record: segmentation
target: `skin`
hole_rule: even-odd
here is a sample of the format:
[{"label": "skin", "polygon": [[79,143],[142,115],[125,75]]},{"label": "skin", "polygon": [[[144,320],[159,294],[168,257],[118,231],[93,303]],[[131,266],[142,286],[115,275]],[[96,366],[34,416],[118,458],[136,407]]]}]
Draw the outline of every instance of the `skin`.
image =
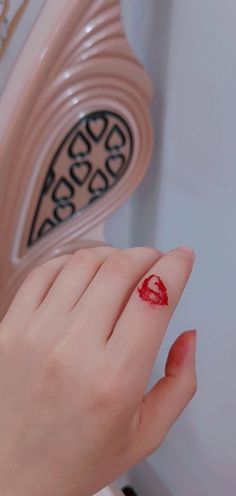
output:
[{"label": "skin", "polygon": [[[190,331],[181,334],[171,348],[166,362],[165,375],[147,392],[149,378],[169,322],[189,278],[194,260],[191,250],[179,249],[163,254],[152,248],[135,248],[124,251],[109,247],[78,250],[72,255],[65,255],[51,260],[31,271],[19,290],[0,326],[0,494],[7,496],[90,496],[156,450],[160,446],[169,430],[196,392],[195,358],[196,332]],[[157,274],[167,286],[169,306],[152,305],[141,300],[137,289],[150,274]]]}]

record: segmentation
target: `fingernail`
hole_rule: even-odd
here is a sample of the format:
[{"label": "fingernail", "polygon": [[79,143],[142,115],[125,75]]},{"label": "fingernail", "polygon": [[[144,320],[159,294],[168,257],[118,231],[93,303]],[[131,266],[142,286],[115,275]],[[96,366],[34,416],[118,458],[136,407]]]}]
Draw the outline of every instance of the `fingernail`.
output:
[{"label": "fingernail", "polygon": [[188,362],[191,368],[194,361],[194,360],[196,349],[196,330],[189,330],[183,334],[178,342],[178,346],[175,346],[175,353],[173,358],[172,356],[172,367],[181,367]]},{"label": "fingernail", "polygon": [[182,344],[182,349],[183,357],[184,361],[188,360],[192,361],[192,359],[195,355],[196,351],[196,339],[197,331],[194,329],[188,331],[184,334],[184,338],[185,338]]},{"label": "fingernail", "polygon": [[193,249],[187,246],[183,246],[179,247],[176,249],[185,253],[191,254],[194,258],[195,257],[195,253],[194,253]]}]

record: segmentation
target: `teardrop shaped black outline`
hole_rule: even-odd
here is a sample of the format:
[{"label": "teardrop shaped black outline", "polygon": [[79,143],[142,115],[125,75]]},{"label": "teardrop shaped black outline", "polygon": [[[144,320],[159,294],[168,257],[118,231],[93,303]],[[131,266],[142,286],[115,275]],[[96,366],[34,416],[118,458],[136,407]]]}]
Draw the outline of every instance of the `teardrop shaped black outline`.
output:
[{"label": "teardrop shaped black outline", "polygon": [[[51,219],[47,218],[46,218],[41,226],[38,231],[37,235],[37,239],[39,239],[56,227],[56,226]],[[51,229],[47,230],[49,231],[43,232],[42,232],[44,227],[46,223],[51,225]]]},{"label": "teardrop shaped black outline", "polygon": [[[57,160],[61,153],[64,148],[67,141],[70,137],[72,133],[76,132],[77,129],[79,129],[80,125],[84,122],[91,116],[96,115],[99,113],[106,114],[106,116],[112,116],[121,121],[125,127],[127,131],[129,137],[130,145],[129,155],[126,159],[128,166],[132,158],[134,145],[134,138],[131,130],[128,123],[124,119],[122,116],[107,109],[93,112],[82,117],[68,132],[58,148],[55,153],[53,157],[49,167],[54,168],[57,164]],[[32,222],[30,228],[26,245],[27,248],[31,247],[38,240],[38,236],[35,232],[36,224],[43,200],[43,189],[41,189],[40,195],[39,195],[35,210],[33,214]],[[67,150],[68,157],[69,156],[68,149]]]},{"label": "teardrop shaped black outline", "polygon": [[44,183],[42,187],[42,193],[41,193],[44,197],[47,194],[53,183],[55,179],[56,175],[52,168],[50,167],[46,176]]},{"label": "teardrop shaped black outline", "polygon": [[[86,129],[88,133],[97,144],[100,141],[106,130],[108,125],[108,120],[106,116],[104,115],[99,114],[95,117],[93,117],[87,120],[86,125]],[[104,121],[104,125],[102,130],[101,133],[97,136],[94,134],[90,127],[90,123],[93,121],[99,120],[99,119]]]},{"label": "teardrop shaped black outline", "polygon": [[[105,144],[106,150],[111,151],[115,150],[119,150],[125,146],[126,142],[126,138],[124,134],[116,123],[114,125],[111,130],[106,139]],[[120,135],[122,139],[122,144],[120,145],[116,145],[111,147],[109,146],[109,142],[113,133],[116,133]]]},{"label": "teardrop shaped black outline", "polygon": [[[70,158],[75,159],[80,157],[84,157],[88,155],[91,151],[91,146],[85,135],[84,135],[82,131],[79,131],[75,136],[72,141],[68,149],[68,154]],[[84,142],[87,148],[86,152],[81,152],[77,154],[76,155],[73,151],[73,147],[75,143],[75,142],[78,138],[78,137]]]},{"label": "teardrop shaped black outline", "polygon": [[[89,183],[88,188],[89,192],[93,194],[97,192],[105,193],[109,188],[109,182],[106,176],[102,170],[98,168],[92,177]],[[98,173],[105,181],[105,188],[101,189],[100,188],[92,189],[92,182],[93,182],[95,178]]]},{"label": "teardrop shaped black outline", "polygon": [[[123,166],[124,166],[126,160],[124,155],[122,154],[118,154],[116,155],[112,155],[106,159],[105,165],[107,170],[111,175],[112,177],[117,178],[121,174]],[[114,173],[110,167],[109,162],[111,159],[113,160],[121,157],[122,159],[122,163],[118,172],[116,173]]]},{"label": "teardrop shaped black outline", "polygon": [[[58,204],[57,205],[65,202],[65,200],[69,200],[74,197],[75,191],[75,190],[72,184],[63,176],[62,175],[56,184],[52,193],[51,197],[54,203]],[[66,197],[63,197],[59,199],[56,198],[55,193],[56,195],[56,190],[58,189],[61,182],[66,183],[66,185],[70,191],[70,195]]]},{"label": "teardrop shaped black outline", "polygon": [[[81,187],[82,186],[83,186],[91,172],[92,168],[92,164],[88,161],[84,161],[82,162],[78,162],[71,165],[70,170],[70,175],[72,179],[75,183]],[[74,170],[75,166],[81,166],[85,164],[88,165],[88,170],[85,177],[83,181],[79,181],[78,177],[75,174],[73,168]]]}]

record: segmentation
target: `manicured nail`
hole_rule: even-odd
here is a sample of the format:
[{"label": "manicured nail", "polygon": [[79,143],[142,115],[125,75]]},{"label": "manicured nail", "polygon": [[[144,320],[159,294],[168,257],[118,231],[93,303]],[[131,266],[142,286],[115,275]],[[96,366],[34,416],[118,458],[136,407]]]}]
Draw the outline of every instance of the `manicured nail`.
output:
[{"label": "manicured nail", "polygon": [[194,373],[196,383],[197,383],[196,368],[196,357],[197,339],[197,331],[195,330],[196,331],[192,331],[192,340],[190,340],[189,356],[190,364],[191,364],[190,367],[192,367],[193,375]]},{"label": "manicured nail", "polygon": [[178,338],[172,346],[169,353],[167,365],[173,369],[179,369],[184,367],[184,369],[189,368],[192,372],[195,367],[196,342],[196,330],[190,330],[185,332],[181,335]]},{"label": "manicured nail", "polygon": [[195,253],[194,253],[193,249],[187,246],[182,246],[176,249],[185,253],[191,254],[194,258],[195,257]]}]

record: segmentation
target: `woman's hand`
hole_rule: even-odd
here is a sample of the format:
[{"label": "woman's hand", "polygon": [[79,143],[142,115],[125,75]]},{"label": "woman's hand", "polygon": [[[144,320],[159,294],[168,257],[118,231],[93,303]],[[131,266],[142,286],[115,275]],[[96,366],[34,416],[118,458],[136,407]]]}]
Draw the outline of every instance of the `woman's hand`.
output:
[{"label": "woman's hand", "polygon": [[196,390],[195,365],[195,331],[183,333],[171,347],[164,376],[149,393],[145,393],[152,368],[170,320],[190,275],[194,259],[193,253],[185,249],[177,249],[163,255],[155,249],[135,248],[124,251],[108,247],[82,249],[73,254],[55,258],[30,272],[17,294],[0,327],[0,494],[8,496],[90,496],[159,447],[173,423],[190,400]]}]

